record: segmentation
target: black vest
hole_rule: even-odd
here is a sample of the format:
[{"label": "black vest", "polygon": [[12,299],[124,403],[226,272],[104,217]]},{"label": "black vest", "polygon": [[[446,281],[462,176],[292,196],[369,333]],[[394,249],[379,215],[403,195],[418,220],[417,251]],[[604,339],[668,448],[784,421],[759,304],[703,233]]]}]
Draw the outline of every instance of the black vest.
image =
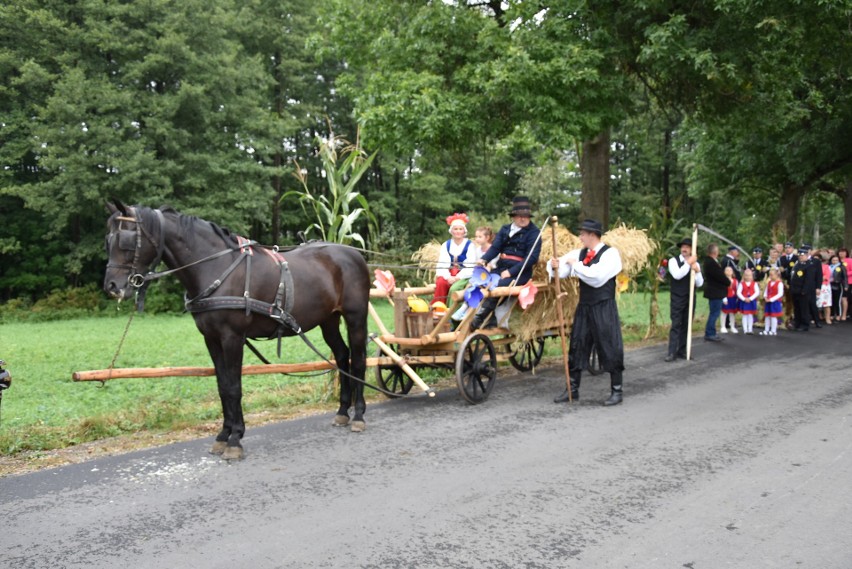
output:
[{"label": "black vest", "polygon": [[[579,304],[587,305],[591,305],[615,298],[616,284],[616,278],[615,276],[601,286],[597,288],[590,286],[580,279],[579,284]],[[589,264],[590,266],[598,263],[602,255],[609,247],[605,243]],[[581,249],[579,259],[581,263],[587,253],[587,248]]]},{"label": "black vest", "polygon": [[[672,297],[683,298],[688,298],[689,294],[689,289],[690,277],[689,273],[680,279],[675,279],[669,272],[670,282],[670,291]],[[678,267],[684,267],[685,261],[681,262],[681,257],[678,256],[674,258],[678,265]]]}]

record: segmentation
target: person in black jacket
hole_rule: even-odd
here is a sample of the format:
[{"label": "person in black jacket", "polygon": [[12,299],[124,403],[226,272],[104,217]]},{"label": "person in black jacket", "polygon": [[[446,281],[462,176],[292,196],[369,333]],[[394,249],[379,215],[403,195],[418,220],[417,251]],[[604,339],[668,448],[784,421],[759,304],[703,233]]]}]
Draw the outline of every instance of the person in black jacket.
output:
[{"label": "person in black jacket", "polygon": [[739,267],[739,250],[733,245],[728,248],[728,253],[720,262],[722,269],[730,266],[733,270],[735,278],[739,283],[742,280],[741,271]]},{"label": "person in black jacket", "polygon": [[[502,277],[496,286],[523,285],[531,279],[534,266],[537,262],[541,249],[540,230],[531,220],[531,207],[528,197],[518,196],[513,199],[512,209],[509,214],[513,222],[502,226],[490,246],[477,263],[486,267],[490,261],[499,257],[495,271]],[[486,327],[497,327],[497,318],[493,314],[499,299],[495,297],[490,297],[481,303],[481,307],[471,323],[471,330],[481,328],[485,322]]]},{"label": "person in black jacket", "polygon": [[754,278],[754,281],[762,285],[764,279],[768,271],[767,264],[765,260],[761,257],[763,252],[761,247],[754,247],[752,253],[753,259],[747,260],[746,267],[752,270]]},{"label": "person in black jacket", "polygon": [[717,244],[711,243],[707,248],[707,257],[704,262],[703,268],[704,282],[704,297],[708,299],[709,305],[709,313],[705,331],[704,340],[718,342],[723,340],[716,333],[716,324],[721,313],[722,301],[727,296],[727,290],[731,283],[730,279],[724,274],[724,270],[718,261],[719,249]]},{"label": "person in black jacket", "polygon": [[808,274],[810,278],[810,288],[808,292],[808,299],[810,316],[814,323],[815,328],[822,328],[822,324],[820,324],[820,311],[817,305],[817,298],[819,295],[822,283],[822,263],[821,259],[818,255],[814,255],[814,248],[809,244],[803,244],[802,248],[807,249],[808,253],[808,261],[810,268]]},{"label": "person in black jacket", "polygon": [[785,293],[784,294],[784,315],[785,325],[788,330],[794,329],[794,307],[795,303],[792,296],[790,284],[792,269],[798,260],[798,255],[792,242],[785,242],[785,253],[780,257],[781,275],[784,282]]},{"label": "person in black jacket", "polygon": [[794,305],[794,322],[796,331],[808,332],[811,319],[809,295],[813,293],[813,279],[814,265],[808,261],[808,248],[803,247],[799,249],[799,259],[790,270],[790,287]]}]

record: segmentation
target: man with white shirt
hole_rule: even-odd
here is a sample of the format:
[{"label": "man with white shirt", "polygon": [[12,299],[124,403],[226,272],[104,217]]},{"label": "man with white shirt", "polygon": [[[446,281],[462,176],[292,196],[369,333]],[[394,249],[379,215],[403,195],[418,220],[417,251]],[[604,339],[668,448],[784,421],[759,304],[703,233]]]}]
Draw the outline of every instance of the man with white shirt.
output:
[{"label": "man with white shirt", "polygon": [[569,353],[570,395],[567,389],[553,400],[558,403],[579,399],[579,392],[582,370],[587,369],[592,349],[596,349],[602,369],[610,373],[611,383],[611,395],[604,403],[605,407],[622,403],[623,343],[619,316],[615,298],[616,286],[616,276],[623,270],[619,251],[601,242],[602,226],[600,222],[587,218],[581,224],[579,235],[583,248],[571,251],[558,259],[552,259],[547,269],[551,277],[557,268],[559,278],[579,277],[579,300],[571,331]]},{"label": "man with white shirt", "polygon": [[[680,254],[668,260],[668,269],[670,280],[671,300],[670,298],[671,328],[669,337],[668,354],[664,361],[671,362],[678,358],[686,359],[686,349],[689,314],[690,276],[690,271],[695,272],[695,288],[701,287],[704,281],[697,258],[692,253],[692,242],[691,238],[685,238],[677,244],[680,250]],[[695,304],[695,295],[693,295],[693,315]]]}]

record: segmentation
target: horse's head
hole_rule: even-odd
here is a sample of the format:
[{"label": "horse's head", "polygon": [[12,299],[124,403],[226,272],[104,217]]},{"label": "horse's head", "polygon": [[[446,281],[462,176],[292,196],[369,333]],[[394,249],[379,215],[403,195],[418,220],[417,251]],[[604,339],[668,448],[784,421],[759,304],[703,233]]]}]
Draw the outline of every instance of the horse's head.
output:
[{"label": "horse's head", "polygon": [[[108,258],[104,283],[105,292],[118,299],[128,299],[141,287],[145,284],[145,274],[159,263],[163,250],[163,239],[162,224],[159,217],[146,208],[128,206],[117,200],[106,205],[111,214],[107,222],[106,250]],[[155,231],[154,223],[160,226]],[[146,219],[147,216],[158,220]]]}]

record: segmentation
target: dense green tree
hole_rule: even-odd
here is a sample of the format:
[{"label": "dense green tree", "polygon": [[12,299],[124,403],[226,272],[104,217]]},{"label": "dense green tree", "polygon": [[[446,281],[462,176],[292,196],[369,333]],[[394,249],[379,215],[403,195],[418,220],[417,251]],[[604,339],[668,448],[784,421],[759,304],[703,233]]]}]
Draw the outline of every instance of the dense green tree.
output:
[{"label": "dense green tree", "polygon": [[252,143],[262,110],[260,94],[267,80],[257,59],[248,57],[232,31],[236,22],[230,0],[177,2],[166,0],[138,3],[90,1],[71,3],[26,1],[0,11],[3,30],[26,30],[0,39],[0,60],[4,73],[2,94],[4,106],[12,110],[3,127],[2,159],[7,171],[1,193],[16,198],[23,207],[40,213],[48,220],[39,236],[66,242],[65,274],[78,275],[87,267],[99,270],[103,201],[111,195],[132,202],[169,203],[244,231],[250,218],[263,215],[268,204],[258,199],[262,177]]}]

